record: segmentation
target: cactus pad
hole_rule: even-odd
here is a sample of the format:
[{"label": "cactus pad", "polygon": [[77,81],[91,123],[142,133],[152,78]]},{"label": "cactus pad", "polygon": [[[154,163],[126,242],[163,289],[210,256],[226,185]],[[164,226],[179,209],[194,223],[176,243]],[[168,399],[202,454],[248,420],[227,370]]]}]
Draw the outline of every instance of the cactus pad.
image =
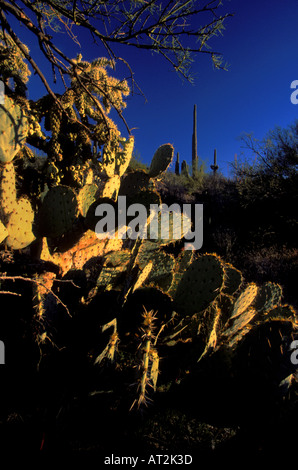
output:
[{"label": "cactus pad", "polygon": [[1,167],[0,174],[0,214],[4,222],[6,222],[8,216],[12,213],[14,209],[16,209],[17,204],[16,191],[15,176],[15,172],[13,163],[8,163]]},{"label": "cactus pad", "polygon": [[217,338],[218,334],[217,334],[219,327],[221,314],[221,310],[215,305],[212,322],[211,328],[210,328],[205,348],[198,360],[198,362],[211,350],[215,348],[217,344]]},{"label": "cactus pad", "polygon": [[172,281],[173,277],[173,273],[175,262],[174,258],[172,255],[156,250],[147,252],[141,251],[139,255],[136,260],[142,269],[146,266],[148,262],[152,262],[152,269],[147,279],[147,283],[160,287],[165,292],[170,288]]},{"label": "cactus pad", "polygon": [[85,217],[91,204],[95,201],[98,195],[98,188],[96,184],[85,184],[80,190],[78,194],[78,207],[81,214]]},{"label": "cactus pad", "polygon": [[141,287],[145,282],[150,274],[151,271],[153,267],[153,262],[151,261],[146,265],[145,265],[143,269],[141,271],[133,287],[132,292]]},{"label": "cactus pad", "polygon": [[109,198],[115,200],[117,199],[118,194],[120,186],[120,176],[116,175],[114,175],[108,179],[105,183],[100,196],[103,198]]},{"label": "cactus pad", "polygon": [[235,267],[228,263],[226,263],[225,266],[225,286],[224,284],[223,292],[229,295],[234,295],[241,285],[243,281],[242,272],[235,268]]},{"label": "cactus pad", "polygon": [[145,171],[140,170],[127,174],[122,181],[119,191],[119,195],[135,197],[134,196],[142,190],[148,189],[150,177]]},{"label": "cactus pad", "polygon": [[290,319],[297,323],[298,318],[295,309],[290,305],[284,305],[282,306],[276,306],[273,308],[267,313],[263,314],[263,319],[266,321],[276,319]]},{"label": "cactus pad", "polygon": [[193,260],[194,255],[193,250],[185,250],[180,253],[175,262],[175,264],[172,283],[168,291],[168,293],[172,296],[174,296],[177,288],[183,276],[184,271],[186,270]]},{"label": "cactus pad", "polygon": [[116,161],[115,156],[115,152],[113,152],[107,149],[105,149],[103,153],[103,158],[102,167],[104,171],[106,176],[110,178],[114,176],[115,174]]},{"label": "cactus pad", "polygon": [[0,220],[0,242],[1,244],[3,240],[7,237],[8,233],[7,229],[6,228]]},{"label": "cactus pad", "polygon": [[125,268],[121,266],[117,266],[119,267],[103,267],[97,280],[97,290],[102,291],[106,290],[107,291],[113,289],[113,290],[117,290],[117,288],[120,283],[123,276],[122,276]]},{"label": "cactus pad", "polygon": [[243,330],[246,325],[254,318],[257,313],[257,312],[254,308],[250,308],[248,309],[243,311],[240,315],[235,318],[230,328],[229,328],[222,333],[224,334],[222,335],[231,337],[233,336],[241,330]]},{"label": "cactus pad", "polygon": [[121,154],[117,156],[116,169],[117,174],[121,177],[125,172],[130,162],[132,155],[134,144],[134,137],[130,136],[128,140],[122,144],[124,149],[121,153]]},{"label": "cactus pad", "polygon": [[49,250],[47,241],[46,237],[43,237],[42,240],[41,248],[40,257],[41,260],[50,262],[58,266],[62,273],[62,274],[66,274],[72,267],[72,252],[58,253],[51,254]]},{"label": "cactus pad", "polygon": [[48,191],[44,199],[38,216],[39,220],[39,228],[41,236],[52,237],[59,237],[72,229],[73,225],[77,218],[78,214],[78,204],[77,197],[74,191],[70,187],[60,185],[52,188]]},{"label": "cactus pad", "polygon": [[[123,245],[123,238],[122,240],[120,231],[116,230],[115,235],[113,238],[109,238],[106,242],[106,244],[104,248],[104,252],[103,254],[115,251],[121,250]],[[122,232],[126,231],[126,227],[123,227],[123,228]]]},{"label": "cactus pad", "polygon": [[255,283],[250,283],[246,288],[240,295],[235,302],[231,317],[230,316],[231,319],[235,318],[240,315],[251,306],[251,305],[254,301],[258,292],[258,288]]},{"label": "cactus pad", "polygon": [[117,251],[108,253],[104,258],[104,266],[111,267],[123,266],[127,265],[130,259],[131,254],[129,250],[123,250],[121,251]]},{"label": "cactus pad", "polygon": [[269,310],[274,306],[280,304],[282,297],[282,287],[278,284],[270,282],[266,282],[263,286],[260,287],[257,295],[254,302],[254,306],[260,314]]},{"label": "cactus pad", "polygon": [[25,198],[21,198],[18,202],[16,208],[9,217],[8,222],[6,227],[8,232],[8,236],[6,240],[7,245],[13,249],[22,249],[26,247],[32,243],[35,237],[32,231],[32,225],[34,218],[34,213],[31,206],[29,200]]},{"label": "cactus pad", "polygon": [[97,258],[106,255],[109,251],[113,251],[113,248],[121,250],[123,242],[121,239],[112,240],[103,239],[99,240],[94,232],[88,229],[74,246],[68,250],[62,253],[57,253],[50,254],[46,238],[44,237],[42,241],[42,246],[40,258],[45,261],[49,261],[57,265],[60,269],[64,276],[71,268],[79,270],[92,258]]},{"label": "cactus pad", "polygon": [[186,315],[190,315],[201,312],[209,306],[216,298],[220,293],[223,286],[224,274],[224,267],[219,257],[215,255],[209,254],[207,255],[202,255],[189,266],[185,272],[178,286],[174,297],[175,307],[178,312]]},{"label": "cactus pad", "polygon": [[[148,238],[157,242],[162,245],[166,245],[172,243],[174,243],[178,240],[182,239],[189,231],[191,227],[191,220],[186,214],[178,212],[173,214],[170,210],[169,213],[163,212],[165,213],[158,212],[154,218],[148,226]],[[163,234],[162,230],[166,231]],[[168,230],[168,234],[166,233]]]},{"label": "cactus pad", "polygon": [[170,144],[164,144],[159,147],[153,156],[149,170],[149,176],[153,178],[160,176],[162,173],[166,171],[172,161],[174,154],[174,149],[172,145]]},{"label": "cactus pad", "polygon": [[77,269],[81,269],[87,261],[88,262],[92,258],[100,257],[104,255],[108,250],[106,249],[107,243],[106,239],[99,240],[94,232],[88,230],[82,237],[76,245],[70,250],[73,255],[73,266]]},{"label": "cactus pad", "polygon": [[29,130],[28,121],[22,109],[16,104],[13,101],[9,96],[5,96],[5,103],[0,105],[0,162],[5,163],[11,162],[24,144]]}]

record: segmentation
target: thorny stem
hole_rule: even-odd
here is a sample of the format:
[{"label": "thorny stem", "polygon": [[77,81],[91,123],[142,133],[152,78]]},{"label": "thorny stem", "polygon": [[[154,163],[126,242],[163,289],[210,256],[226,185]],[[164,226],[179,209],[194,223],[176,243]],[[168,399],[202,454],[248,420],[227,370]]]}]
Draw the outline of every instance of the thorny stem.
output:
[{"label": "thorny stem", "polygon": [[[46,290],[54,296],[58,303],[62,305],[65,309],[67,313],[71,318],[72,316],[70,313],[68,308],[54,292],[42,282],[40,280],[31,278],[27,278],[22,276],[8,276],[4,274],[0,276],[0,280],[13,280],[11,281],[20,280],[27,282],[32,282],[39,285],[43,286]],[[64,282],[68,282],[72,283],[75,287],[79,288],[80,287],[76,285],[70,280],[66,280],[62,281],[58,280],[54,280],[52,281]],[[16,294],[6,291],[0,291],[0,294],[5,292],[8,293],[19,296],[20,294],[14,293]]]}]

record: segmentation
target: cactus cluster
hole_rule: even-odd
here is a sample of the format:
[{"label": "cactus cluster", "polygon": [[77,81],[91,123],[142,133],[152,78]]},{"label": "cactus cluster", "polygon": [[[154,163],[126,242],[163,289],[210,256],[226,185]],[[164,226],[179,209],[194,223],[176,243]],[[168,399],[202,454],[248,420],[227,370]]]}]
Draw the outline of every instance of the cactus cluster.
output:
[{"label": "cactus cluster", "polygon": [[[62,362],[61,370],[75,376],[80,365],[88,372],[98,387],[97,394],[116,400],[106,408],[116,408],[123,401],[129,410],[148,404],[152,398],[187,382],[186,378],[197,372],[197,368],[211,358],[219,358],[236,368],[248,343],[258,351],[267,353],[261,359],[268,375],[273,374],[278,386],[291,378],[293,370],[283,362],[289,348],[288,339],[297,334],[298,320],[294,307],[282,303],[282,287],[270,281],[260,286],[255,283],[246,283],[240,271],[214,253],[199,253],[180,249],[179,240],[183,240],[190,222],[186,215],[181,218],[169,217],[170,234],[165,235],[159,226],[160,216],[148,215],[144,229],[147,236],[136,240],[123,237],[129,227],[116,223],[114,237],[99,238],[95,230],[97,218],[95,208],[105,202],[115,207],[120,196],[127,197],[127,204],[140,203],[148,209],[153,205],[159,207],[162,201],[156,183],[166,171],[173,159],[174,151],[172,144],[161,145],[154,154],[148,171],[127,171],[134,145],[134,138],[123,139],[116,126],[107,116],[111,103],[121,108],[128,90],[126,83],[110,80],[106,72],[109,62],[101,59],[90,64],[78,57],[70,88],[60,98],[61,109],[49,95],[29,105],[33,117],[29,119],[22,107],[9,98],[0,110],[2,136],[0,140],[0,243],[14,251],[32,246],[20,254],[24,275],[18,282],[29,281],[33,284],[29,295],[17,286],[14,293],[4,277],[1,281],[1,292],[22,294],[22,300],[30,305],[31,322],[26,319],[34,347],[38,346],[38,366],[44,365],[44,375]],[[48,156],[38,160],[24,143],[40,144]],[[101,97],[91,87],[87,93],[90,76],[107,89]],[[34,193],[22,175],[27,170],[39,181]],[[39,126],[43,119],[50,137],[43,135]],[[252,353],[249,360],[257,362],[259,358]],[[273,356],[271,352],[273,338],[276,343]],[[199,380],[195,387],[204,387]]]},{"label": "cactus cluster", "polygon": [[5,95],[5,103],[0,105],[0,120],[1,124],[0,151],[0,197],[0,214],[2,230],[1,241],[5,240],[6,245],[13,249],[21,249],[30,245],[35,238],[33,231],[34,212],[29,199],[25,197],[17,199],[15,167],[13,160],[25,143],[28,132],[28,120],[23,109],[10,98]]},{"label": "cactus cluster", "polygon": [[[193,344],[193,353],[197,361],[228,348],[233,356],[247,335],[258,331],[265,323],[270,325],[270,329],[280,328],[280,324],[287,324],[293,335],[297,329],[297,318],[294,310],[291,306],[281,304],[282,289],[278,284],[267,283],[260,287],[253,283],[245,284],[240,272],[215,254],[200,255],[185,251],[176,258],[162,251],[162,246],[148,240],[144,240],[136,246],[134,255],[127,250],[123,252],[121,257],[109,254],[104,256],[105,261],[97,283],[98,287],[89,302],[97,304],[103,292],[115,292],[118,306],[113,325],[120,325],[117,331],[117,343],[120,354],[133,344],[135,337],[139,338],[140,344],[136,343],[139,353],[139,365],[137,365],[137,397],[133,402],[132,408],[146,402],[146,396],[151,394],[149,384],[154,374],[154,389],[158,390],[157,367],[161,351],[163,356],[169,354],[181,344]],[[106,353],[115,343],[115,326],[97,363],[102,362],[103,356],[117,362],[117,356]],[[161,362],[160,368],[161,378],[164,372]]]}]

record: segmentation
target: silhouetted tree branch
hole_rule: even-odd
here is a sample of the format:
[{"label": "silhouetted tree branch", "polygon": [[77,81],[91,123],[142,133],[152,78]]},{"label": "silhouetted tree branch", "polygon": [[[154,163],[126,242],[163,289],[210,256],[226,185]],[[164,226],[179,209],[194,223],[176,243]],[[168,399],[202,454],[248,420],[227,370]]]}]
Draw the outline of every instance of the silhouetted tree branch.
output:
[{"label": "silhouetted tree branch", "polygon": [[[194,0],[167,1],[157,0],[139,0],[135,1],[115,0],[81,0],[77,1],[63,0],[48,0],[43,2],[30,0],[14,1],[0,0],[1,15],[0,20],[2,30],[7,34],[21,47],[20,40],[14,32],[10,21],[12,16],[24,25],[36,38],[43,54],[52,65],[55,80],[57,70],[62,78],[69,73],[69,68],[75,66],[80,67],[66,53],[58,48],[54,40],[54,36],[61,27],[66,30],[72,39],[78,43],[80,31],[85,30],[90,32],[95,41],[103,45],[111,60],[119,59],[113,49],[116,44],[120,44],[161,53],[171,64],[178,73],[190,80],[190,65],[195,54],[207,54],[211,56],[214,66],[218,68],[224,68],[221,54],[209,48],[208,42],[212,37],[221,33],[224,28],[224,21],[233,14],[228,13],[223,15],[217,14],[223,1],[219,0],[207,1],[204,5]],[[48,82],[32,57],[26,56],[34,70],[41,78],[47,90],[51,95],[51,90]]]}]

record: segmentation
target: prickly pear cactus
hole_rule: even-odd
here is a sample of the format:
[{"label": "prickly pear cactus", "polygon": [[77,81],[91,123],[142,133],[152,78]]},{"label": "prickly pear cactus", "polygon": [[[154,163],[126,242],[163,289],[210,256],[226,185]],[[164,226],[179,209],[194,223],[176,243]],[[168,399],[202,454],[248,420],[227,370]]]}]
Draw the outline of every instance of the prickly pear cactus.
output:
[{"label": "prickly pear cactus", "polygon": [[175,261],[175,266],[173,272],[173,278],[172,283],[168,292],[171,296],[174,296],[178,286],[182,278],[185,271],[191,263],[193,260],[194,255],[192,250],[185,250],[187,251],[182,251],[178,256]]},{"label": "prickly pear cactus", "polygon": [[[142,249],[139,254],[136,260],[142,269],[146,268],[147,263],[152,263],[152,269],[146,280],[148,284],[159,286],[166,293],[170,287],[172,283],[173,277],[173,270],[175,265],[175,261],[173,256],[158,250],[150,251],[152,250],[146,251]],[[146,242],[143,247],[146,248]]]},{"label": "prickly pear cactus", "polygon": [[258,286],[254,283],[249,284],[246,288],[237,299],[234,305],[233,310],[231,315],[231,319],[238,317],[240,315],[248,309],[256,298],[258,291]]},{"label": "prickly pear cactus", "polygon": [[77,196],[74,190],[68,186],[58,185],[60,186],[55,186],[48,191],[43,201],[38,217],[38,231],[40,236],[53,237],[57,237],[61,236],[72,229],[74,223],[79,215]]},{"label": "prickly pear cactus", "polygon": [[116,164],[116,173],[121,177],[122,177],[127,169],[131,159],[134,145],[134,137],[130,136],[128,140],[124,139],[121,139],[120,141],[123,147],[123,151],[119,150],[117,157]]},{"label": "prickly pear cactus", "polygon": [[147,190],[149,187],[150,176],[143,170],[139,170],[131,173],[126,174],[123,179],[119,191],[119,195],[126,196],[135,197],[140,191]]},{"label": "prickly pear cactus", "polygon": [[275,305],[279,305],[282,299],[282,289],[280,285],[276,283],[268,282],[259,288],[258,293],[255,299],[254,304],[254,308],[256,308],[260,314],[267,312],[272,309]]},{"label": "prickly pear cactus", "polygon": [[80,213],[83,217],[86,217],[88,210],[92,203],[96,201],[98,199],[99,195],[99,189],[97,185],[93,183],[94,184],[87,184],[82,187],[79,192],[77,197],[78,201],[78,206]]},{"label": "prickly pear cactus", "polygon": [[241,271],[240,271],[230,264],[226,262],[225,267],[225,284],[223,290],[223,292],[229,295],[234,295],[238,289],[239,289],[242,284],[243,280],[243,277]]},{"label": "prickly pear cactus", "polygon": [[29,128],[28,124],[28,120],[23,110],[9,97],[5,95],[5,100],[4,104],[0,104],[0,163],[10,163],[25,143]]},{"label": "prickly pear cactus", "polygon": [[8,233],[7,229],[0,220],[0,242],[1,244],[3,240],[7,237]]},{"label": "prickly pear cactus", "polygon": [[293,328],[293,332],[298,326],[296,313],[292,306],[285,305],[281,305],[282,289],[280,285],[269,282],[259,287],[253,283],[248,284],[243,291],[235,298],[229,296],[230,302],[222,305],[221,312],[221,322],[218,324],[217,333],[219,340],[215,349],[218,350],[223,345],[233,349],[237,348],[249,332],[260,327],[265,322],[269,322],[276,320],[292,322]]},{"label": "prickly pear cactus", "polygon": [[3,222],[6,222],[8,217],[16,208],[17,204],[16,181],[14,165],[11,161],[10,163],[7,163],[0,168],[0,215]]},{"label": "prickly pear cactus", "polygon": [[167,208],[165,210],[161,204],[160,209],[154,216],[148,225],[148,238],[155,241],[161,245],[167,245],[171,243],[175,243],[179,240],[183,239],[191,229],[191,221],[190,217],[186,214],[180,211],[180,207],[176,212],[175,210],[171,211]]},{"label": "prickly pear cactus", "polygon": [[113,175],[105,182],[102,190],[100,196],[104,198],[109,198],[115,200],[117,199],[121,181],[119,175]]},{"label": "prickly pear cactus", "polygon": [[[59,314],[59,295],[64,295],[68,280],[83,278],[84,291],[76,294],[73,308],[76,319],[87,318],[86,348],[83,360],[76,362],[80,347],[74,339],[81,338],[80,328],[77,336],[71,337],[74,323],[56,334],[63,343],[63,332],[72,346],[68,352],[73,364],[90,362],[97,367],[111,363],[111,368],[102,367],[100,379],[108,375],[107,388],[115,380],[124,377],[120,393],[127,392],[132,408],[148,404],[148,394],[159,389],[159,380],[177,383],[178,374],[194,373],[196,364],[215,354],[228,351],[229,360],[241,356],[239,350],[252,352],[248,359],[255,355],[254,364],[259,364],[255,350],[266,352],[264,363],[271,361],[271,349],[288,351],[285,334],[294,335],[297,330],[297,316],[293,307],[281,304],[282,290],[278,284],[268,282],[261,287],[253,283],[245,284],[241,272],[214,254],[199,254],[188,251],[177,254],[173,241],[182,239],[186,233],[181,226],[181,218],[170,218],[168,237],[163,234],[160,219],[147,218],[145,228],[148,239],[128,240],[121,237],[128,227],[118,227],[112,238],[99,239],[95,231],[95,209],[98,204],[108,202],[115,210],[118,196],[126,196],[128,204],[142,204],[147,210],[153,205],[160,207],[161,201],[156,182],[167,170],[173,159],[174,151],[172,144],[161,145],[154,154],[148,171],[126,172],[132,155],[134,138],[123,139],[115,124],[107,117],[112,103],[117,104],[117,110],[125,107],[124,98],[129,92],[127,83],[108,78],[106,67],[113,64],[103,58],[88,64],[78,56],[71,77],[71,85],[60,98],[62,110],[49,95],[32,104],[32,116],[27,118],[22,108],[6,96],[4,105],[0,105],[0,240],[15,251],[29,246],[37,235],[41,251],[36,262],[38,273],[24,279],[33,283],[33,295],[30,299],[37,343],[43,346],[47,338],[50,313]],[[47,155],[37,173],[43,184],[35,200],[25,191],[26,197],[17,198],[15,170],[12,160],[24,145],[26,139],[44,150]],[[99,337],[95,355],[89,344],[89,338],[93,333]],[[123,400],[114,386],[111,397],[116,396],[116,406]],[[72,245],[60,250],[62,243],[70,235]],[[46,139],[39,126],[42,122],[50,135]],[[32,165],[36,163],[34,155],[25,150]],[[73,125],[77,121],[85,122],[83,127]],[[88,323],[93,315],[95,319],[94,327]],[[33,209],[34,203],[39,211],[36,218]],[[66,294],[65,304],[73,302]],[[95,79],[95,87],[91,86],[90,78]],[[185,226],[189,228],[190,220],[185,220]],[[34,269],[29,262],[25,269]],[[43,272],[44,266],[51,271]],[[201,385],[207,382],[196,380]],[[21,187],[21,177],[17,186]]]},{"label": "prickly pear cactus", "polygon": [[219,257],[207,254],[208,255],[203,255],[189,265],[177,287],[174,297],[175,307],[180,314],[191,315],[201,312],[209,306],[220,294],[224,284],[224,267]]},{"label": "prickly pear cactus", "polygon": [[22,198],[18,200],[16,207],[11,214],[8,219],[6,227],[8,232],[8,236],[6,239],[6,244],[11,248],[16,250],[25,248],[29,245],[34,241],[35,237],[32,230],[32,226],[34,218],[34,212],[32,209],[31,204],[29,200],[25,198]]},{"label": "prickly pear cactus", "polygon": [[174,153],[174,149],[172,145],[170,144],[164,144],[159,147],[155,153],[152,159],[149,170],[149,175],[151,178],[155,178],[159,176],[166,171],[173,159]]}]

